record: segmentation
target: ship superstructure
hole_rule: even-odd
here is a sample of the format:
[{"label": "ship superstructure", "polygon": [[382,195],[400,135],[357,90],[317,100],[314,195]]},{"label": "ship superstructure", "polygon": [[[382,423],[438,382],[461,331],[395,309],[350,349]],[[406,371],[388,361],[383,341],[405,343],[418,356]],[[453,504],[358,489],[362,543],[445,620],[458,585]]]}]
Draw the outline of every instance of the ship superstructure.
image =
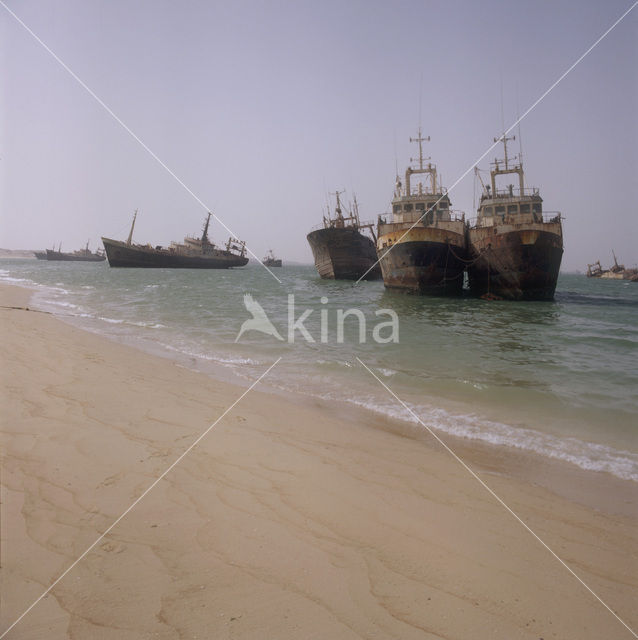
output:
[{"label": "ship superstructure", "polygon": [[[484,186],[476,219],[468,231],[471,262],[468,266],[470,292],[476,296],[520,300],[549,300],[553,299],[563,252],[563,240],[561,216],[559,212],[543,212],[543,201],[537,188],[526,188],[524,181],[524,173],[521,155],[513,158],[508,157],[508,141],[516,138],[504,135],[493,140],[503,142],[504,160],[494,160],[490,172],[490,184]],[[516,184],[509,184],[504,190],[497,186],[497,177],[513,175],[517,177]]]},{"label": "ship superstructure", "polygon": [[384,283],[387,288],[400,289],[420,294],[437,295],[457,295],[461,293],[467,256],[467,240],[464,214],[452,210],[449,197],[439,180],[436,167],[423,156],[423,142],[431,140],[423,137],[419,126],[418,138],[410,138],[411,142],[418,143],[419,154],[417,167],[407,166],[404,185],[397,175],[390,220],[379,218],[377,247]]}]

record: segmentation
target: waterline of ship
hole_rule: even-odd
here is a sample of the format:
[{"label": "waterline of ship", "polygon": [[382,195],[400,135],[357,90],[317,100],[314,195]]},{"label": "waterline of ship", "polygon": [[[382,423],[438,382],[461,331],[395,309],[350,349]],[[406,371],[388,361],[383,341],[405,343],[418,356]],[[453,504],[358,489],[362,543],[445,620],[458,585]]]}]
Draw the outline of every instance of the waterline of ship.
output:
[{"label": "waterline of ship", "polygon": [[[86,329],[174,359],[179,364],[227,379],[231,371],[236,381],[250,382],[280,355],[284,357],[267,381],[273,388],[334,402],[343,402],[408,422],[413,420],[357,362],[357,357],[371,367],[428,425],[454,435],[478,441],[517,448],[638,482],[638,452],[636,429],[638,422],[638,329],[635,320],[638,303],[638,287],[629,282],[607,282],[575,275],[561,275],[555,302],[524,303],[489,302],[466,297],[452,299],[406,296],[386,290],[381,282],[352,283],[321,280],[312,266],[287,266],[281,271],[282,286],[275,282],[256,264],[241,271],[113,270],[106,266],[4,260],[0,266],[0,280],[34,288],[34,305],[60,315]],[[243,293],[250,293],[267,313],[274,326],[285,333],[288,293],[294,293],[298,308],[313,311],[305,323],[315,342],[298,339],[293,344],[251,331],[235,342],[241,324],[250,317],[243,303]],[[351,308],[361,309],[367,321],[367,335],[371,335],[377,309],[394,309],[400,320],[399,344],[359,343],[359,330],[354,320],[345,324],[345,342],[338,344],[333,333],[336,311]],[[326,310],[330,328],[326,344],[321,341],[321,311]]]}]

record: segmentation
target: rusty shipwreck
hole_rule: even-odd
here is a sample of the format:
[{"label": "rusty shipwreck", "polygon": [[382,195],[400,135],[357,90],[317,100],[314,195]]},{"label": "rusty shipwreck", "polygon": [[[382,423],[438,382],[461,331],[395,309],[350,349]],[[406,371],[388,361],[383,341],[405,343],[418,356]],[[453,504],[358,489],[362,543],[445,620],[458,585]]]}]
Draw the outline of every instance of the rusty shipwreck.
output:
[{"label": "rusty shipwreck", "polygon": [[209,240],[208,233],[211,215],[209,212],[200,238],[186,237],[182,243],[173,242],[167,247],[136,244],[132,242],[133,233],[137,214],[136,209],[127,242],[102,237],[110,267],[169,268],[224,269],[245,266],[248,262],[246,255],[245,243],[230,237],[224,248],[218,247]]},{"label": "rusty shipwreck", "polygon": [[[521,155],[510,159],[508,153],[507,142],[516,138],[504,135],[493,140],[503,143],[505,160],[495,160],[490,169],[490,184],[484,184],[476,219],[468,230],[469,248],[471,261],[468,265],[468,272],[470,291],[475,296],[496,299],[523,300],[553,300],[563,252],[563,237],[561,213],[543,211],[543,201],[537,188],[527,188],[524,183],[524,173]],[[517,175],[518,185],[509,184],[505,189],[498,189],[497,176]],[[480,174],[477,169],[476,173],[480,180]]]},{"label": "rusty shipwreck", "polygon": [[[340,198],[341,192],[337,191],[334,215],[324,216],[323,224],[309,233],[307,239],[312,251],[316,268],[321,278],[355,280],[363,279],[373,280],[381,278],[381,272],[377,260],[372,223],[362,223],[359,218],[358,206],[355,198],[352,207],[344,212]],[[373,238],[364,233],[367,228]]]},{"label": "rusty shipwreck", "polygon": [[[450,200],[446,191],[439,182],[436,166],[429,162],[425,164],[422,143],[431,139],[422,137],[419,127],[418,138],[410,138],[410,142],[417,142],[419,150],[418,167],[407,167],[404,186],[397,175],[390,221],[379,217],[377,248],[385,287],[426,295],[460,295],[463,287],[464,272],[467,261],[467,240],[464,214],[452,210]],[[412,177],[425,178],[413,185]]]}]

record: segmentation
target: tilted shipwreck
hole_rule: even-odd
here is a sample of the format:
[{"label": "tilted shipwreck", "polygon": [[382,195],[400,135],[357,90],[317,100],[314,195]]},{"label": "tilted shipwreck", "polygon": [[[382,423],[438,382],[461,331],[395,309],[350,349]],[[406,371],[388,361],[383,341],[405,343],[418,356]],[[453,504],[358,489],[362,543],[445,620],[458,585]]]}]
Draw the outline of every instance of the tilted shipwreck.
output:
[{"label": "tilted shipwreck", "polygon": [[111,267],[170,268],[223,269],[244,266],[249,262],[246,256],[245,242],[230,238],[224,248],[219,248],[209,240],[208,235],[211,213],[209,213],[205,222],[201,238],[185,237],[183,243],[172,242],[168,247],[134,244],[132,239],[137,213],[136,209],[127,242],[119,241],[103,237],[102,241]]}]

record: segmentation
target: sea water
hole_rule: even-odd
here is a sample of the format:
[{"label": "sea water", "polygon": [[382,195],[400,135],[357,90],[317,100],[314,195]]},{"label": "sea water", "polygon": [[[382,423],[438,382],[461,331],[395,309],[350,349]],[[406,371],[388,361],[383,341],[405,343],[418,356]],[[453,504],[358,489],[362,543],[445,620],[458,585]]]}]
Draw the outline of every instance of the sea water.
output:
[{"label": "sea water", "polygon": [[[110,269],[107,263],[71,263],[5,259],[0,264],[0,280],[34,289],[33,306],[55,313],[84,328],[160,354],[214,375],[250,384],[281,356],[279,363],[262,382],[263,386],[356,405],[401,420],[416,422],[414,416],[361,365],[362,361],[429,427],[461,437],[528,450],[586,468],[638,482],[638,283],[593,279],[574,274],[560,274],[555,302],[514,302],[414,296],[385,290],[382,282],[321,281],[313,266],[287,266],[273,270],[281,283],[257,263],[233,270]],[[252,317],[243,298],[248,293],[261,307],[282,339],[249,329],[235,342],[242,323]],[[313,342],[296,329],[289,340],[290,295],[294,296],[293,321],[310,310],[304,325]],[[374,340],[373,329],[390,318],[387,309],[396,313],[398,336],[387,326],[378,330],[378,336],[399,340],[383,343]],[[338,312],[358,309],[365,322],[364,341],[360,341],[361,319],[349,314],[343,321],[343,340],[338,340]]]}]

